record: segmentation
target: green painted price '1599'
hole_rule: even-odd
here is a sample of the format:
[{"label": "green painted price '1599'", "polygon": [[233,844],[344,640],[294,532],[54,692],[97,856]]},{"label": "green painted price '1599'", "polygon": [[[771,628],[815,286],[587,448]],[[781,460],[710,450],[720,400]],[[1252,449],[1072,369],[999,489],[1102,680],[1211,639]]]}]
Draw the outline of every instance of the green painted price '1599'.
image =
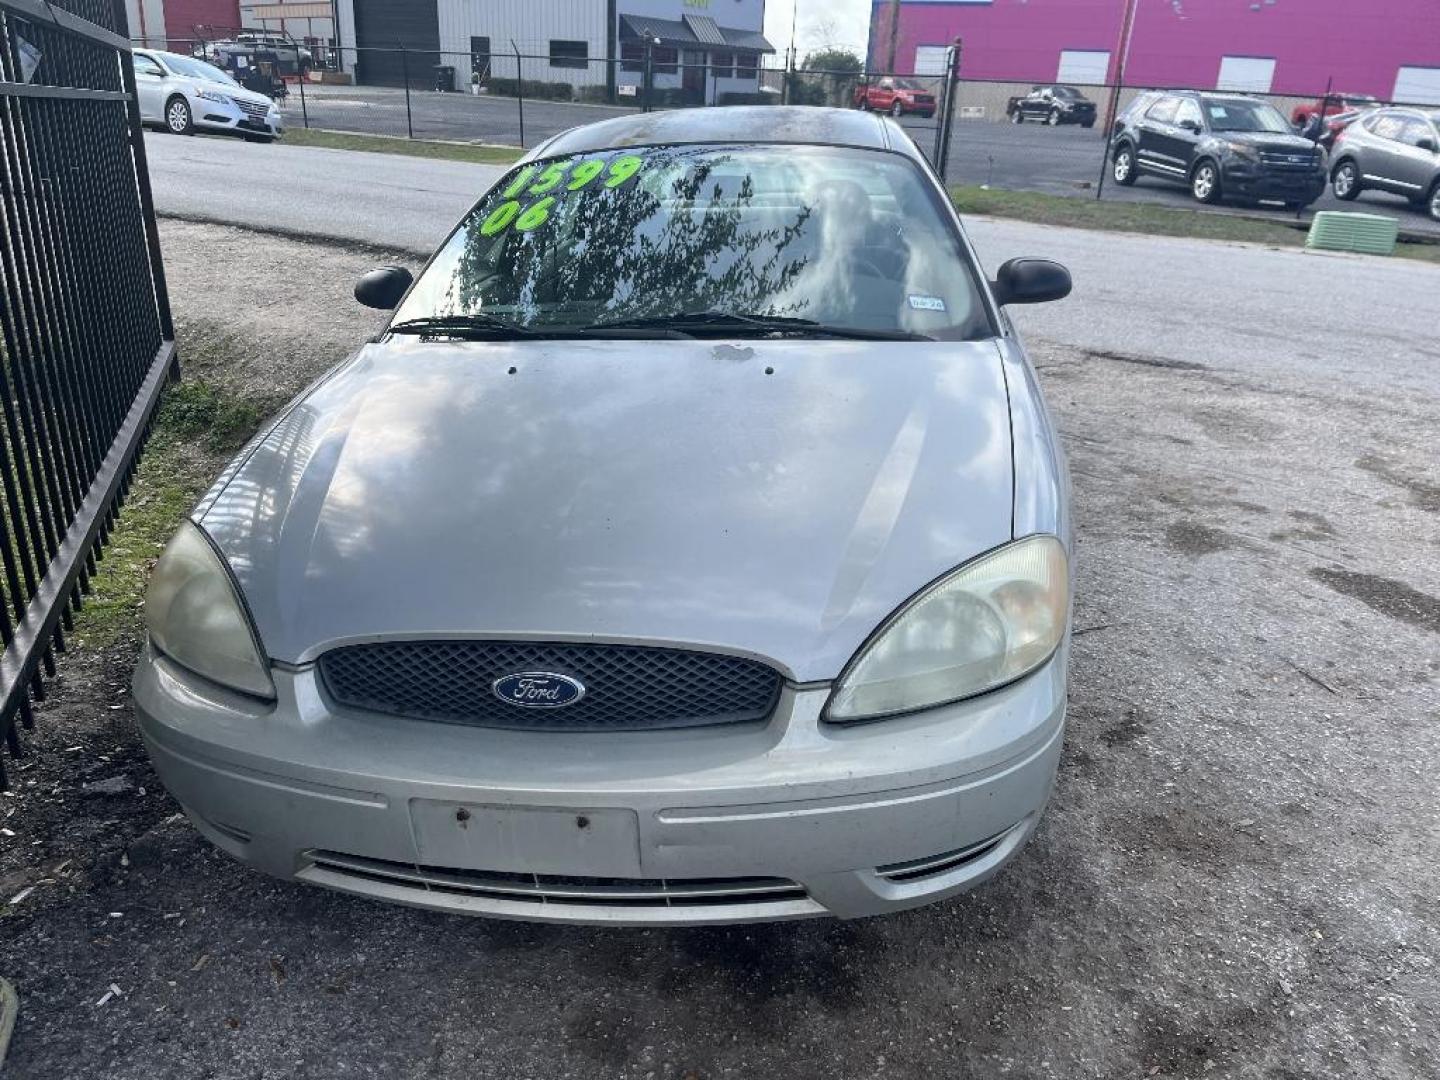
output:
[{"label": "green painted price '1599'", "polygon": [[[497,205],[481,224],[480,231],[483,236],[495,236],[513,225],[517,232],[527,232],[536,229],[547,221],[557,197],[545,193],[559,189],[563,183],[563,192],[574,192],[582,190],[604,175],[603,187],[610,189],[618,187],[633,177],[644,165],[643,159],[634,155],[622,155],[607,162],[602,159],[589,159],[577,163],[553,162],[536,175],[539,166],[532,165],[522,170],[503,192],[504,201]],[[522,194],[543,197],[522,210],[519,200]]]}]

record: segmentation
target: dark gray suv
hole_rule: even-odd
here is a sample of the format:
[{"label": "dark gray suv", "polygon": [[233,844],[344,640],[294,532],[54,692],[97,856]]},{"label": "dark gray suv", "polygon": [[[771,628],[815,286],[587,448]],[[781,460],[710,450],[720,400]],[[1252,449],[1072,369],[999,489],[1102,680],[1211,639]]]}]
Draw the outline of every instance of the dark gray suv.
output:
[{"label": "dark gray suv", "polygon": [[1408,197],[1417,207],[1427,210],[1432,219],[1440,222],[1440,110],[1389,108],[1375,111],[1349,126],[1337,139],[1331,157],[1331,185],[1336,198],[1353,201],[1364,190],[1379,190]]}]

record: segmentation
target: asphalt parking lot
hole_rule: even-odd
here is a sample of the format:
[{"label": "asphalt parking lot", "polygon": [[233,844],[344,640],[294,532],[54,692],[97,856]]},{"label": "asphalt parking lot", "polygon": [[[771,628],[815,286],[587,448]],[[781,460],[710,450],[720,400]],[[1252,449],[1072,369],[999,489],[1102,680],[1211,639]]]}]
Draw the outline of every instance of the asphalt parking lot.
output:
[{"label": "asphalt parking lot", "polygon": [[[1017,312],[1071,458],[1079,548],[1069,731],[1057,789],[1037,839],[996,882],[949,903],[883,920],[660,932],[545,928],[424,914],[264,879],[212,851],[180,820],[139,752],[123,689],[135,642],[62,666],[13,795],[0,801],[0,900],[36,888],[0,918],[0,970],[21,988],[22,1010],[7,1077],[610,1077],[696,1080],[723,1077],[1428,1077],[1438,1075],[1440,857],[1433,778],[1440,765],[1440,479],[1434,452],[1440,373],[1431,306],[1440,270],[1429,265],[976,221],[971,230],[989,268],[1012,254],[1053,254],[1074,266],[1078,290],[1066,303]],[[354,276],[383,256],[356,243],[402,243],[415,215],[339,217],[345,243],[297,241],[213,224],[165,221],[161,235],[189,373],[257,393],[292,393],[355,345],[376,320],[346,298]],[[1323,290],[1386,316],[1364,335],[1346,334],[1343,312],[1316,323],[1294,298]],[[436,179],[416,199],[434,215],[489,174],[421,164]],[[343,182],[364,190],[376,162],[352,158]],[[294,153],[269,158],[298,172],[331,159]],[[236,154],[283,151],[234,143]]]},{"label": "asphalt parking lot", "polygon": [[[305,91],[304,113],[313,127],[404,137],[409,129],[419,138],[534,146],[543,139],[574,126],[636,111],[600,105],[524,100],[522,139],[521,112],[514,98],[412,90],[408,126],[404,90],[378,87],[308,86]],[[958,120],[952,138],[947,178],[950,182],[1081,198],[1094,198],[1102,170],[1103,138],[1099,129],[1029,123],[1019,126],[983,120]],[[1399,197],[1371,192],[1352,204],[1339,201],[1328,191],[1306,211],[1341,210],[1386,214],[1396,217],[1405,231],[1440,235],[1440,225]],[[1103,195],[1108,200],[1196,207],[1187,190],[1160,180],[1143,177],[1135,187],[1123,188],[1106,177]],[[901,121],[927,153],[934,148],[935,121],[909,116]],[[299,92],[293,91],[284,107],[289,126],[303,123]],[[1261,213],[1285,214],[1281,209],[1264,209]]]}]

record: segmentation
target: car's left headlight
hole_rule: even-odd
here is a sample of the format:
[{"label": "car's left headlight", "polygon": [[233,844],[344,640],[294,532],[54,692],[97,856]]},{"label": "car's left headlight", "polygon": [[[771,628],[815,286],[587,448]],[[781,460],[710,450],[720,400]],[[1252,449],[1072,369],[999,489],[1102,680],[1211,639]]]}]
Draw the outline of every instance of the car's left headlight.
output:
[{"label": "car's left headlight", "polygon": [[199,528],[187,520],[171,540],[156,565],[146,598],[146,626],[157,649],[178,664],[212,681],[257,697],[274,698],[275,690],[264,656],[226,564]]},{"label": "car's left headlight", "polygon": [[1229,154],[1237,158],[1257,163],[1260,159],[1260,152],[1256,147],[1244,143],[1232,142],[1225,144]]},{"label": "car's left headlight", "polygon": [[229,96],[219,91],[211,90],[203,88],[196,88],[193,92],[196,97],[205,100],[225,104],[232,104],[231,100]]},{"label": "car's left headlight", "polygon": [[1037,535],[1015,541],[967,563],[918,594],[888,620],[852,660],[836,686],[825,712],[830,721],[858,721],[914,711],[963,699],[1003,686],[1035,670],[1055,652],[1064,637],[1069,607],[1068,558],[1059,538],[1049,535]]}]

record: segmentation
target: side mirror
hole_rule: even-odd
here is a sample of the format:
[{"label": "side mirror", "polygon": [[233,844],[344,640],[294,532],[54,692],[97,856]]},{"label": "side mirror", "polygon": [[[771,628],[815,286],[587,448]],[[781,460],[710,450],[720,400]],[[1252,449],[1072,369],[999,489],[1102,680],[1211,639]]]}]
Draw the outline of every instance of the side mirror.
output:
[{"label": "side mirror", "polygon": [[358,302],[368,307],[384,310],[390,310],[396,307],[413,282],[413,275],[404,267],[389,265],[379,267],[364,274],[355,285],[354,296]]},{"label": "side mirror", "polygon": [[1196,121],[1187,119],[1180,122],[1179,126],[1183,129],[1197,135],[1201,133],[1201,125]]},{"label": "side mirror", "polygon": [[998,305],[1039,303],[1062,299],[1071,293],[1072,281],[1069,271],[1061,265],[1050,260],[1030,258],[1018,258],[1006,262],[1000,267],[995,281],[991,282],[991,290]]},{"label": "side mirror", "polygon": [[1427,137],[1423,137],[1416,142],[1417,148],[1433,153],[1436,152],[1437,146],[1436,142],[1432,139]]}]

